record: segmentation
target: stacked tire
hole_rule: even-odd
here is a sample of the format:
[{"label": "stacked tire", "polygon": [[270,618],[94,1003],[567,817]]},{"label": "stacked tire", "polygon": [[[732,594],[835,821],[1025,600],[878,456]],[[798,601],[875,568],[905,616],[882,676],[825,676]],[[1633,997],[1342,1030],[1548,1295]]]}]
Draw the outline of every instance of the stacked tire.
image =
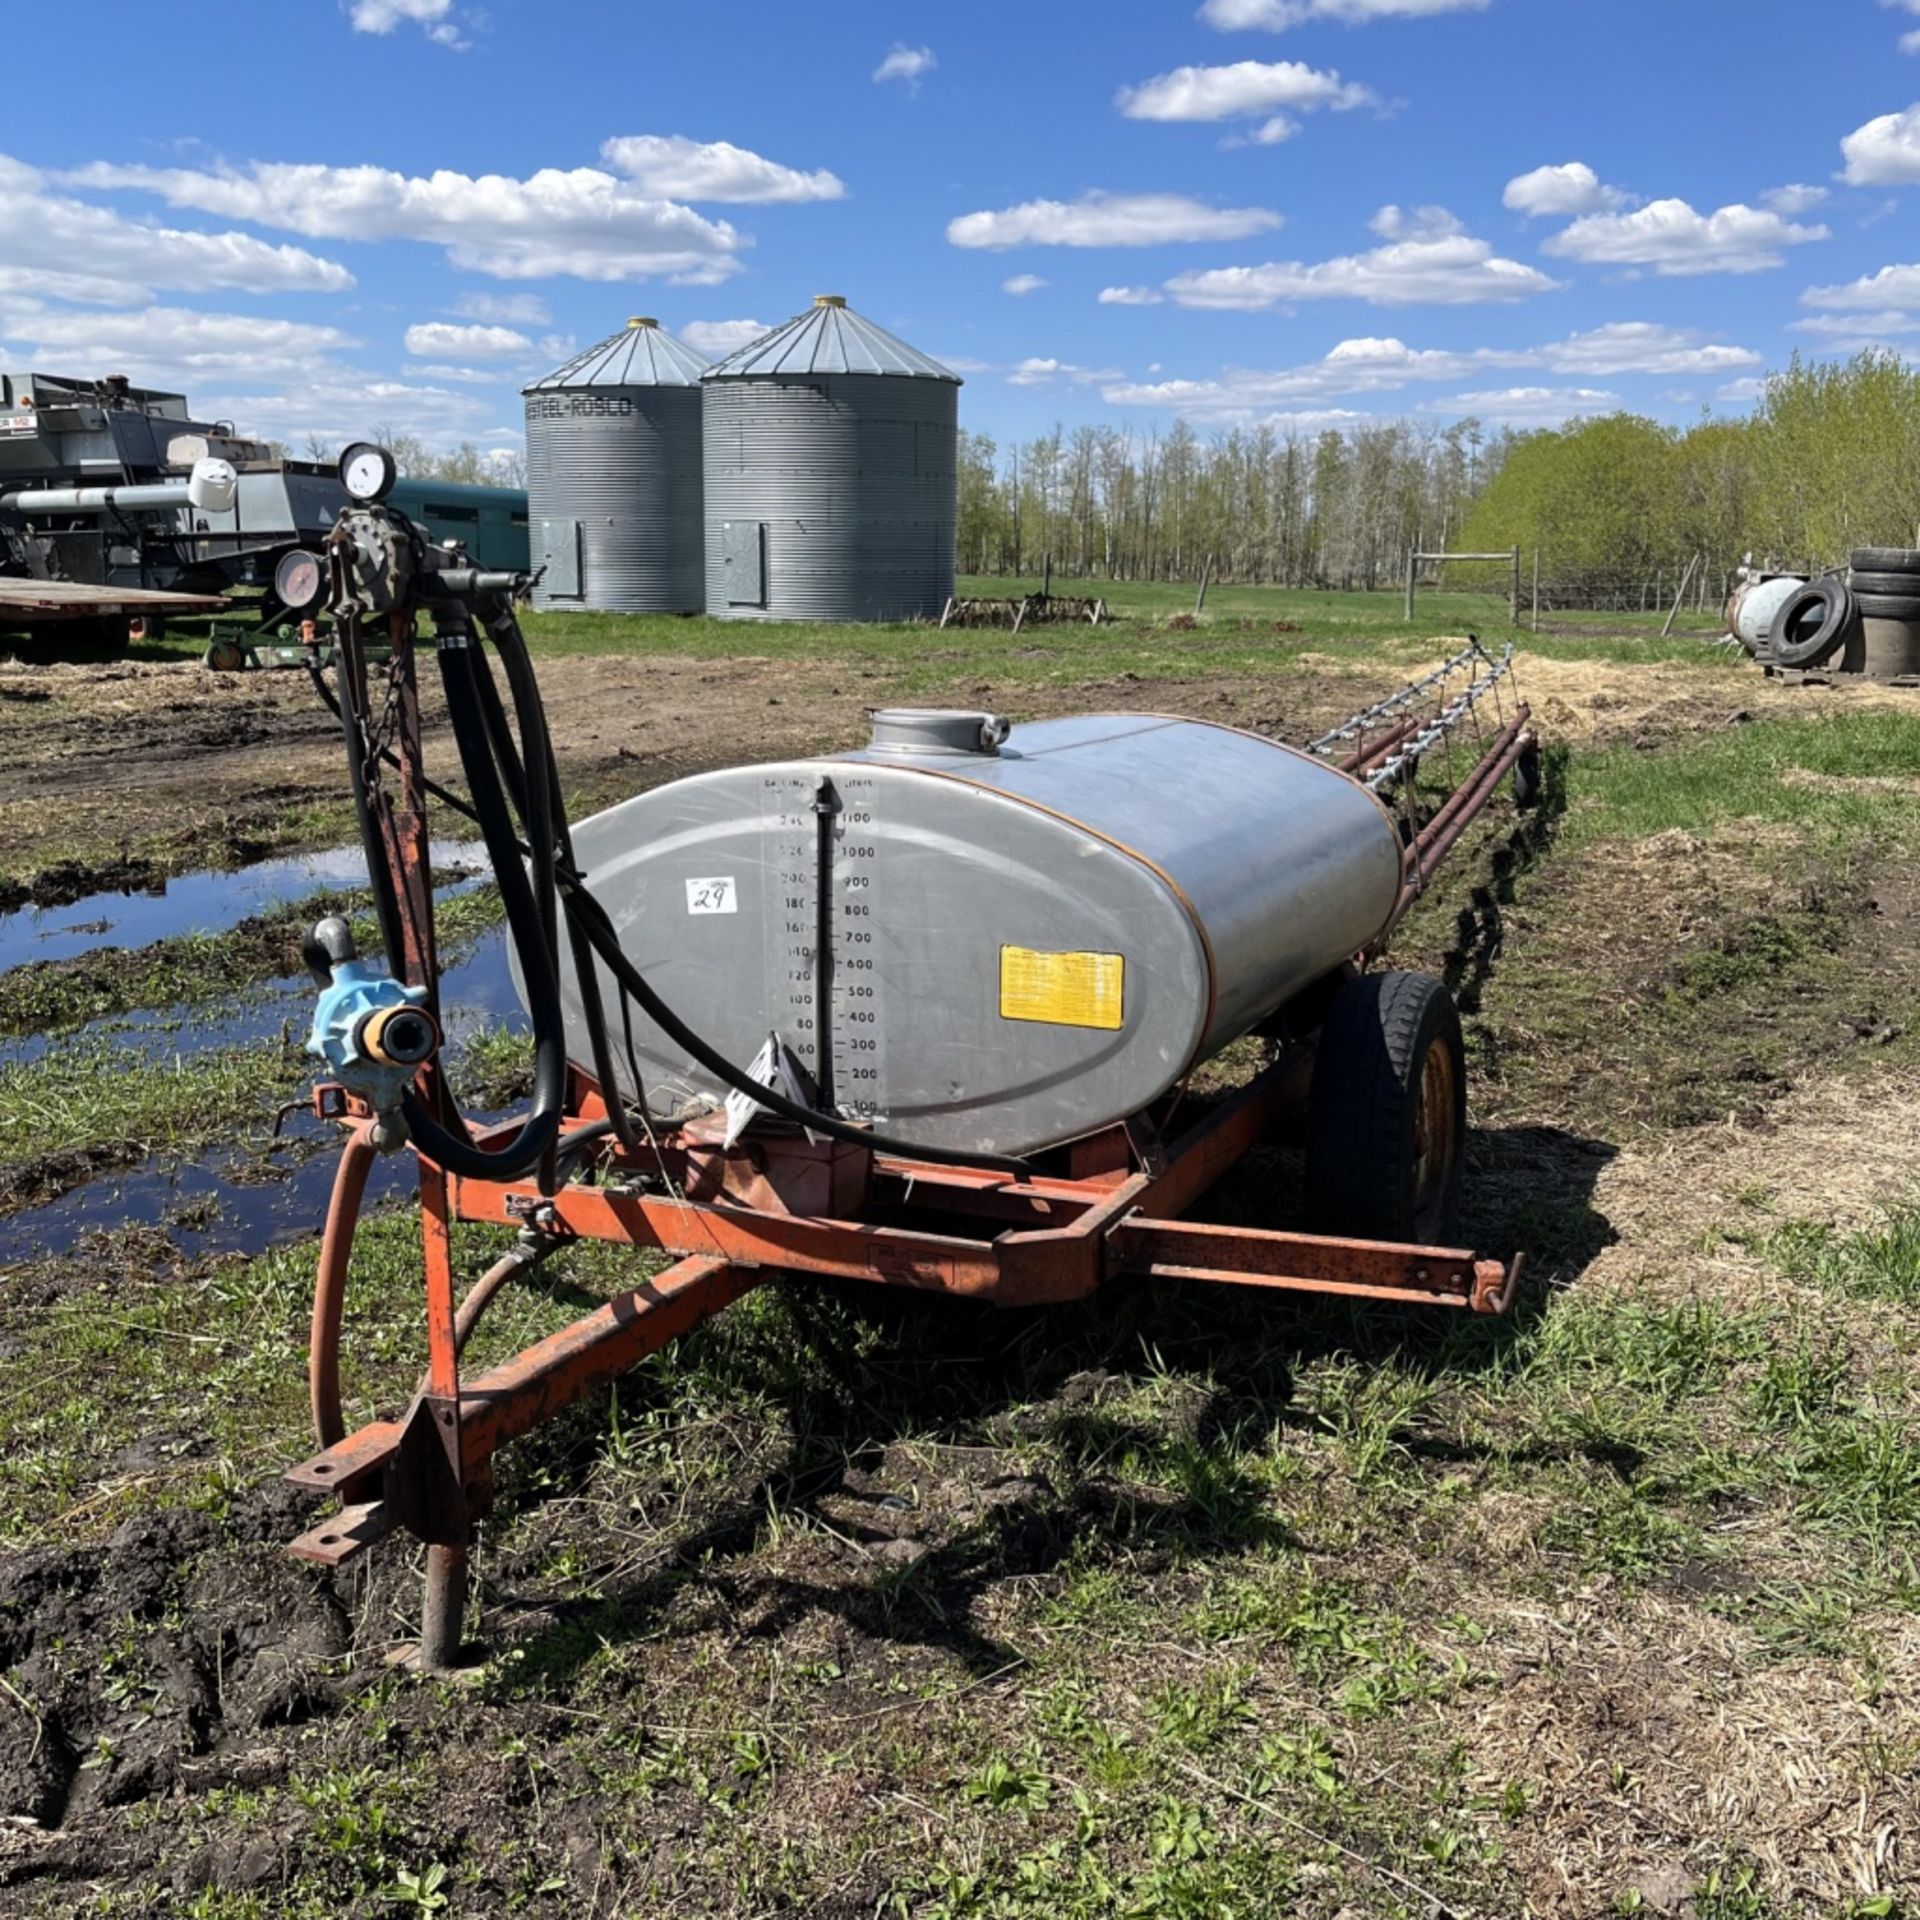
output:
[{"label": "stacked tire", "polygon": [[1920,549],[1861,548],[1852,552],[1849,583],[1860,618],[1860,670],[1871,678],[1888,680],[1920,673]]}]

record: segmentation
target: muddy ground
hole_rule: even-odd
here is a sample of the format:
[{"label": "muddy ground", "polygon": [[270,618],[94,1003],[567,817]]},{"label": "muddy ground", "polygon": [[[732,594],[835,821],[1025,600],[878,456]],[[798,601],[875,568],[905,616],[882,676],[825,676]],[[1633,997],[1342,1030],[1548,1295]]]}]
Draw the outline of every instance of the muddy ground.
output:
[{"label": "muddy ground", "polygon": [[[138,886],[173,869],[244,860],[307,838],[311,815],[335,836],[345,818],[338,729],[301,672],[213,674],[191,659],[78,666],[0,658],[0,708],[8,748],[0,767],[0,911],[25,899],[46,905],[103,886]],[[744,657],[733,661],[555,654],[540,661],[550,720],[571,788],[591,805],[733,759],[772,759],[852,742],[864,734],[864,709],[894,696],[902,673],[890,663]],[[1076,672],[1085,648],[1060,653],[1060,669],[1046,680],[1000,679],[955,664],[937,699],[993,705],[1033,718],[1070,710],[1168,708],[1301,740],[1401,682],[1403,659],[1344,650],[1315,654],[1310,642],[1289,645],[1273,672]],[[1696,669],[1658,664],[1616,686],[1586,662],[1531,660],[1522,676],[1549,726],[1571,737],[1629,737],[1645,724],[1674,725],[1697,706],[1709,720],[1754,689],[1704,692]],[[450,778],[456,769],[438,690],[428,674],[422,691],[430,759]],[[1841,698],[1827,689],[1804,689],[1802,711],[1832,706]]]},{"label": "muddy ground", "polygon": [[[1443,974],[1466,1013],[1475,1082],[1467,1227],[1483,1249],[1531,1255],[1521,1303],[1501,1325],[1135,1290],[1047,1316],[987,1316],[779,1282],[511,1455],[478,1558],[474,1628],[494,1657],[460,1685],[406,1681],[385,1660],[415,1623],[416,1566],[396,1543],[339,1577],[292,1565],[278,1549],[312,1514],[276,1477],[302,1451],[306,1249],[196,1260],[147,1222],[0,1276],[0,1912],[30,1914],[1072,1915],[1899,1915],[1920,1899],[1920,1646],[1916,1151],[1920,1130],[1920,910],[1905,814],[1920,776],[1920,726],[1896,697],[1773,688],[1727,663],[1529,657],[1520,678],[1555,748],[1548,806],[1524,818],[1503,803],[1403,932],[1396,960]],[[331,727],[296,680],[153,666],[0,669],[10,730],[0,808],[13,884],[47,896],[123,864],[156,872],[325,828],[340,797]],[[889,671],[825,661],[549,658],[541,667],[571,790],[600,801],[694,768],[851,740]],[[1186,710],[1297,740],[1404,677],[1405,661],[1308,652],[1283,674],[1107,672],[1009,688],[960,671],[950,696],[1023,714],[1095,706]],[[350,1323],[355,1418],[402,1402],[418,1365],[416,1253],[404,1214],[370,1232]],[[565,1322],[621,1271],[588,1258],[516,1304],[493,1333],[503,1350]],[[1217,1218],[1269,1219],[1298,1179],[1290,1158],[1263,1155],[1219,1195]]]}]

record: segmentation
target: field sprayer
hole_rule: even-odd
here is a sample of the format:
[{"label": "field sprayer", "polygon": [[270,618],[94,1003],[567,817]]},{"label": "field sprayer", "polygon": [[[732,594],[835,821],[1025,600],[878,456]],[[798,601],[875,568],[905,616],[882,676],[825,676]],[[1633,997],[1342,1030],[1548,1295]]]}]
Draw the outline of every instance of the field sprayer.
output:
[{"label": "field sprayer", "polygon": [[[862,751],[695,775],[569,826],[535,673],[512,608],[526,576],[474,568],[382,504],[392,464],[365,447],[342,457],[352,494],[325,549],[339,668],[315,683],[337,708],[386,954],[360,959],[343,921],[321,921],[306,952],[321,989],[309,1047],[325,1063],[315,1108],[347,1134],[319,1258],[309,1358],[317,1452],[288,1478],[342,1504],[291,1547],[303,1559],[336,1566],[398,1529],[428,1546],[419,1667],[445,1667],[458,1651],[473,1527],[489,1508],[496,1452],[773,1275],[831,1276],[1018,1306],[1074,1301],[1123,1276],[1307,1292],[1499,1314],[1512,1302],[1520,1266],[1444,1245],[1460,1175],[1466,1091],[1458,1018],[1440,982],[1368,968],[1445,855],[1511,772],[1522,799],[1538,784],[1539,746],[1505,660],[1472,643],[1438,671],[1300,751],[1236,729],[1151,714],[1088,715],[1015,728],[985,713],[883,710]],[[476,819],[497,873],[537,1065],[525,1116],[476,1132],[460,1117],[442,1072],[427,817],[429,799]],[[419,1157],[428,1371],[410,1407],[348,1433],[340,1406],[339,1343],[355,1222],[373,1156],[405,1148]],[[496,1367],[463,1375],[461,1349],[490,1299],[537,1263],[581,1239],[674,1256],[674,1263]],[[1188,1211],[1250,1148],[1278,1136],[1304,1141],[1315,1234],[1209,1224]],[[471,801],[426,778],[416,673],[432,648]],[[1202,1101],[1187,1086],[1198,1065],[1249,1033],[1267,1042],[1268,1063],[1243,1087]],[[518,1228],[508,1251],[461,1298],[448,1233],[456,1220]],[[1409,803],[1414,768],[1459,743],[1472,767],[1431,812]]]}]

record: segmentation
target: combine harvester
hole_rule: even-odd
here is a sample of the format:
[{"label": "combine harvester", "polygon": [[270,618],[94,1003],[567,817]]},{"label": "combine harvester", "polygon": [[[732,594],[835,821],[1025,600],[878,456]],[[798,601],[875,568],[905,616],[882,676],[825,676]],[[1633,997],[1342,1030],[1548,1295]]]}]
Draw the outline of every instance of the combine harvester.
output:
[{"label": "combine harvester", "polygon": [[[326,600],[327,575],[320,550],[349,499],[334,465],[285,458],[268,444],[237,435],[229,422],[196,422],[184,395],[134,386],[118,375],[95,382],[37,373],[0,373],[0,630],[52,631],[106,645],[158,636],[167,620],[230,611],[247,617],[213,634],[208,666],[302,665],[316,644],[312,620]],[[397,481],[396,502],[435,542],[455,541],[484,565],[522,569],[529,563],[525,491],[410,479]],[[257,600],[230,605],[225,596],[235,588],[259,589]]]},{"label": "combine harvester", "polygon": [[251,584],[268,589],[268,609],[277,612],[276,577],[311,560],[346,502],[333,469],[281,458],[265,445],[236,435],[229,424],[196,422],[183,395],[134,387],[120,376],[94,382],[36,373],[0,374],[0,628],[79,630],[87,638],[119,643],[159,632],[165,618],[218,611],[229,588]]},{"label": "combine harvester", "polygon": [[[534,672],[512,608],[526,576],[479,569],[425,540],[385,503],[392,463],[365,447],[342,457],[351,506],[326,547],[340,670],[314,681],[339,712],[388,962],[359,958],[343,921],[321,921],[307,943],[320,992],[309,1047],[325,1064],[315,1110],[347,1130],[320,1258],[309,1361],[317,1453],[288,1477],[342,1504],[291,1549],[333,1567],[400,1529],[428,1544],[420,1669],[456,1660],[473,1528],[490,1506],[496,1453],[773,1275],[832,1276],[1022,1307],[1079,1300],[1121,1277],[1287,1290],[1494,1314],[1511,1304],[1520,1267],[1446,1244],[1460,1175],[1467,1098],[1459,1019],[1440,982],[1368,967],[1449,850],[1511,772],[1522,798],[1538,785],[1538,746],[1510,668],[1473,643],[1437,672],[1301,751],[1222,726],[1156,715],[1090,715],[1023,726],[972,712],[881,711],[861,751],[690,777],[569,826]],[[472,813],[498,874],[538,1064],[525,1117],[476,1132],[457,1111],[440,1069],[428,799]],[[346,1431],[338,1356],[355,1223],[374,1155],[405,1148],[419,1157],[428,1375],[404,1414]],[[463,1378],[461,1350],[499,1289],[579,1240],[609,1241],[672,1263],[501,1365]],[[1231,1227],[1188,1218],[1195,1203],[1252,1148],[1304,1141],[1315,1233]],[[425,776],[416,672],[432,648],[472,808]],[[461,1296],[448,1229],[462,1219],[519,1229],[512,1247]],[[1205,1098],[1188,1087],[1197,1068],[1248,1034],[1267,1042],[1267,1063],[1243,1087]],[[1471,768],[1434,809],[1415,807],[1414,771],[1458,754]]]}]

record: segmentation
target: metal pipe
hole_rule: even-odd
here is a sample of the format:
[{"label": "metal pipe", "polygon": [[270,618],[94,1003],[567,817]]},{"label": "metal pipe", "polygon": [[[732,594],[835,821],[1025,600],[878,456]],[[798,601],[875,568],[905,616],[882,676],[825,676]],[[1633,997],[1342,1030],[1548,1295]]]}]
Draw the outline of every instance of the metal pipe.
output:
[{"label": "metal pipe", "polygon": [[309,1382],[313,1429],[321,1449],[345,1438],[339,1375],[340,1333],[350,1257],[360,1208],[376,1151],[372,1139],[372,1120],[359,1122],[349,1133],[340,1159],[323,1232],[310,1329]]},{"label": "metal pipe", "polygon": [[421,1672],[443,1671],[455,1664],[461,1647],[467,1589],[467,1550],[465,1546],[429,1545],[427,1552],[422,1607],[421,1634],[414,1666]]},{"label": "metal pipe", "polygon": [[[1423,891],[1433,871],[1488,802],[1499,781],[1533,743],[1529,710],[1523,706],[1497,737],[1477,767],[1418,834],[1407,850],[1405,879],[1388,928],[1389,934]],[[1375,945],[1376,952],[1388,937],[1384,933]]]},{"label": "metal pipe", "polygon": [[1339,770],[1351,776],[1358,776],[1370,770],[1419,730],[1421,722],[1415,718],[1406,720],[1384,732],[1372,742],[1364,744],[1337,764]]},{"label": "metal pipe", "polygon": [[188,479],[175,481],[117,486],[77,487],[13,490],[0,495],[0,505],[27,516],[49,516],[65,514],[90,514],[124,511],[185,508],[193,505]]},{"label": "metal pipe", "polygon": [[178,508],[193,508],[223,514],[233,507],[239,480],[230,462],[215,457],[195,460],[191,473],[182,479],[136,484],[13,490],[0,495],[0,505],[26,515],[84,514]]}]

